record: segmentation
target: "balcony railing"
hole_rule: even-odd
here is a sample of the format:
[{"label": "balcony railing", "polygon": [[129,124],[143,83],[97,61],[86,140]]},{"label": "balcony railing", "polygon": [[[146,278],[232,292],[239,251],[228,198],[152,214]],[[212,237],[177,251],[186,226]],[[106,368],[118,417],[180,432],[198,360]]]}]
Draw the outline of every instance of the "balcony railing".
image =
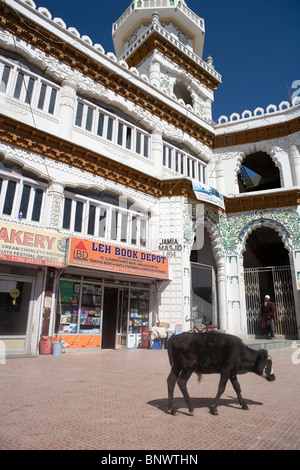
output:
[{"label": "balcony railing", "polygon": [[204,29],[204,20],[198,16],[191,10],[187,6],[183,1],[179,0],[134,0],[131,4],[118,20],[113,24],[113,32],[115,32],[134,11],[140,8],[153,10],[161,8],[169,8],[174,10],[174,8],[180,8],[183,13],[198,26]]},{"label": "balcony railing", "polygon": [[161,26],[155,23],[152,23],[123,54],[120,58],[120,60],[126,60],[133,53],[136,48],[140,46],[154,30],[178,48],[182,52],[191,59],[198,65],[212,76],[221,83],[222,78],[220,74],[212,67],[191,50],[172,35]]}]

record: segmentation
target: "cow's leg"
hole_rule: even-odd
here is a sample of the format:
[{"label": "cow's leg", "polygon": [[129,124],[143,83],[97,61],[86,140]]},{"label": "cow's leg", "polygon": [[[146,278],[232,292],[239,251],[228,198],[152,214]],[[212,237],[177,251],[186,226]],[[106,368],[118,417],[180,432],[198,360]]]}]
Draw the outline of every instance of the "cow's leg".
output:
[{"label": "cow's leg", "polygon": [[224,392],[225,390],[228,379],[228,376],[223,374],[221,374],[218,390],[217,394],[215,398],[215,401],[211,408],[210,412],[214,415],[218,415],[218,413],[217,408],[219,399]]},{"label": "cow's leg", "polygon": [[190,397],[187,390],[187,386],[186,385],[194,370],[190,369],[185,369],[187,370],[182,370],[179,377],[177,381],[179,387],[184,397],[188,407],[189,411],[193,416],[194,413],[194,408],[192,407]]},{"label": "cow's leg", "polygon": [[176,411],[174,407],[174,399],[173,397],[175,385],[179,374],[180,370],[174,366],[173,366],[167,379],[168,391],[168,408],[174,416],[176,413]]},{"label": "cow's leg", "polygon": [[235,375],[229,378],[237,395],[238,399],[239,402],[242,408],[242,409],[247,410],[248,408],[248,407],[241,395],[241,388],[236,376]]}]

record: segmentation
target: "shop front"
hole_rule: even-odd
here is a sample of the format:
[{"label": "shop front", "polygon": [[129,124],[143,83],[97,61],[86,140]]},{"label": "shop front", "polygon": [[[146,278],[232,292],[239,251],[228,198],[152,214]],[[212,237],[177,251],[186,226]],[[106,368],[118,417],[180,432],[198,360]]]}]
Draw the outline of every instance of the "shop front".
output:
[{"label": "shop front", "polygon": [[68,269],[59,277],[55,329],[56,340],[62,339],[70,348],[89,348],[116,349],[121,348],[134,349],[140,347],[142,333],[152,325],[152,311],[151,306],[156,301],[150,302],[153,283],[168,278],[168,262],[166,257],[144,251],[131,249],[105,243],[96,243],[90,240],[80,239],[72,237],[70,241],[70,251]]},{"label": "shop front", "polygon": [[149,300],[151,284],[98,278],[65,274],[59,281],[58,304],[57,302],[55,334],[57,339],[62,339],[71,348],[93,348],[112,349],[125,348],[132,349],[140,346],[142,329],[149,327],[151,320],[151,313],[149,307]]},{"label": "shop front", "polygon": [[27,354],[29,349],[30,328],[32,321],[34,306],[34,298],[37,278],[36,272],[32,272],[32,276],[24,276],[9,274],[0,274],[0,320],[1,344],[5,345],[5,350],[10,352],[10,354]]},{"label": "shop front", "polygon": [[55,233],[32,229],[22,224],[10,224],[3,221],[0,226],[0,338],[1,347],[6,350],[0,354],[11,355],[36,354],[39,340],[40,320],[40,314],[43,309],[44,291],[44,285],[49,267],[56,268],[64,268],[66,258],[65,237]]}]

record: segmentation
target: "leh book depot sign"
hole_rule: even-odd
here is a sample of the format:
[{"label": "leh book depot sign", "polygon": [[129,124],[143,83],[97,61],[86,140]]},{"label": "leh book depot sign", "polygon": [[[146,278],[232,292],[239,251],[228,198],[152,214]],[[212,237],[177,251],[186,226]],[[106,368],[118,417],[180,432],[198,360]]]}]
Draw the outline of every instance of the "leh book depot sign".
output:
[{"label": "leh book depot sign", "polygon": [[160,279],[168,279],[168,258],[165,256],[141,250],[118,246],[106,243],[101,243],[90,240],[80,239],[71,236],[69,256],[69,265],[72,265],[109,271],[133,275],[145,276]]}]

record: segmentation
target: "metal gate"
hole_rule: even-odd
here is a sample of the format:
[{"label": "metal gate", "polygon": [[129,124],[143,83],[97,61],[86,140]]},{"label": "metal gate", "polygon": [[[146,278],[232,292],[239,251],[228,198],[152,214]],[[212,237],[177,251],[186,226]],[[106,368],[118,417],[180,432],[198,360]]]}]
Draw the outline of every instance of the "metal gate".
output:
[{"label": "metal gate", "polygon": [[275,304],[275,330],[276,334],[292,338],[297,338],[297,326],[294,300],[292,279],[290,266],[281,266],[279,267],[249,268],[244,269],[245,289],[247,320],[247,331],[249,335],[261,335],[261,307],[265,295],[268,293]]}]

